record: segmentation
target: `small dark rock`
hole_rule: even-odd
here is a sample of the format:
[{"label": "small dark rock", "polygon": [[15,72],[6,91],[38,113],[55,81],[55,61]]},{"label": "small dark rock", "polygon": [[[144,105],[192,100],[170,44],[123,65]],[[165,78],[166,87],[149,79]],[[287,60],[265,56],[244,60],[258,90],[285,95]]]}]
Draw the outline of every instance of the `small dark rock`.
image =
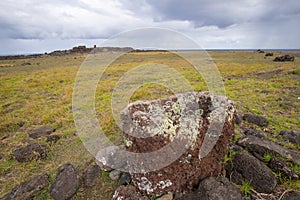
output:
[{"label": "small dark rock", "polygon": [[271,56],[273,56],[273,53],[271,52],[267,52],[265,55],[266,57]]},{"label": "small dark rock", "polygon": [[41,159],[45,159],[47,156],[47,148],[45,145],[41,145],[36,143],[31,143],[24,147],[20,147],[16,148],[13,152],[13,154],[17,161],[22,162],[27,162],[36,159],[36,160]]},{"label": "small dark rock", "polygon": [[261,53],[265,53],[263,50],[259,49],[255,52]]},{"label": "small dark rock", "polygon": [[300,193],[299,192],[291,191],[293,192],[289,192],[283,196],[283,200],[300,200]]},{"label": "small dark rock", "polygon": [[235,123],[236,125],[240,125],[242,122],[242,117],[238,114],[236,114],[235,117]]},{"label": "small dark rock", "polygon": [[85,170],[84,177],[84,185],[87,187],[94,187],[92,186],[96,185],[97,180],[100,176],[100,167],[97,165],[91,165]]},{"label": "small dark rock", "polygon": [[58,135],[49,135],[48,137],[47,135],[46,142],[50,142],[55,143],[60,139],[60,136]]},{"label": "small dark rock", "polygon": [[22,66],[31,65],[31,63],[29,62],[26,62],[22,63]]},{"label": "small dark rock", "polygon": [[4,157],[1,153],[0,155],[0,160]]},{"label": "small dark rock", "polygon": [[249,154],[245,153],[241,153],[237,155],[236,155],[232,161],[232,171],[227,174],[231,174],[232,181],[238,184],[241,184],[242,180],[246,180],[247,181],[253,186],[256,191],[264,193],[270,193],[273,191],[277,184],[277,182],[276,178],[272,172],[265,164],[261,162],[257,159]]},{"label": "small dark rock", "polygon": [[288,149],[284,147],[269,140],[264,139],[253,136],[247,136],[240,138],[237,144],[243,147],[248,149],[252,154],[257,155],[264,157],[265,154],[270,153],[280,155],[283,157],[288,159],[298,164],[300,164],[300,154],[296,151]]},{"label": "small dark rock", "polygon": [[230,150],[238,152],[242,151],[244,149],[240,146],[235,144],[229,144],[229,148],[228,146],[229,150]]},{"label": "small dark rock", "polygon": [[48,179],[48,175],[46,173],[37,176],[30,180],[22,183],[14,188],[12,190],[9,194],[5,195],[1,200],[30,200],[35,198],[36,193],[48,187],[49,183]]},{"label": "small dark rock", "polygon": [[55,181],[51,186],[49,191],[51,196],[54,200],[65,200],[71,198],[76,192],[78,188],[79,184],[79,182],[75,169],[72,164],[68,163],[58,168],[58,175]]},{"label": "small dark rock", "polygon": [[279,104],[280,106],[281,107],[285,108],[292,107],[290,108],[295,108],[295,105],[292,103],[288,102],[284,102]]},{"label": "small dark rock", "polygon": [[282,130],[281,132],[280,130],[279,136],[280,136],[292,143],[300,145],[300,133],[296,131],[292,130]]},{"label": "small dark rock", "polygon": [[212,200],[218,199],[219,200],[241,200],[242,196],[240,190],[236,187],[230,183],[228,179],[224,177],[209,177],[200,182],[198,190],[188,193],[184,195],[175,195],[175,199],[178,200]]},{"label": "small dark rock", "polygon": [[121,174],[121,171],[117,170],[113,170],[109,173],[109,177],[112,178],[110,179],[114,181],[119,179]]},{"label": "small dark rock", "polygon": [[243,120],[248,121],[250,123],[252,123],[262,127],[265,126],[267,126],[269,123],[267,119],[265,117],[256,115],[254,114],[247,114],[243,115]]},{"label": "small dark rock", "polygon": [[245,133],[243,134],[247,135],[251,135],[256,137],[263,138],[266,136],[262,135],[264,134],[259,131],[255,129],[249,129],[243,132]]},{"label": "small dark rock", "polygon": [[261,93],[268,94],[269,92],[269,90],[263,89],[265,90],[261,90]]},{"label": "small dark rock", "polygon": [[119,199],[126,200],[150,200],[147,196],[143,196],[134,186],[130,185],[126,186],[122,185],[116,189],[112,198],[112,200],[121,200]]},{"label": "small dark rock", "polygon": [[60,80],[59,83],[64,83],[64,80]]},{"label": "small dark rock", "polygon": [[36,139],[40,137],[49,135],[56,130],[54,129],[50,126],[44,126],[42,127],[41,127],[37,129],[29,131],[29,137],[30,137],[34,139]]},{"label": "small dark rock", "polygon": [[120,184],[122,185],[126,185],[130,184],[131,180],[131,175],[128,173],[122,173],[121,177],[120,178]]},{"label": "small dark rock", "polygon": [[17,121],[17,125],[20,127],[23,127],[25,123],[24,121],[20,121],[18,123]]},{"label": "small dark rock", "polygon": [[274,157],[269,161],[268,165],[273,171],[278,172],[282,172],[288,176],[292,179],[297,180],[299,179],[299,175],[295,173],[292,169],[290,169],[284,161],[280,159]]}]

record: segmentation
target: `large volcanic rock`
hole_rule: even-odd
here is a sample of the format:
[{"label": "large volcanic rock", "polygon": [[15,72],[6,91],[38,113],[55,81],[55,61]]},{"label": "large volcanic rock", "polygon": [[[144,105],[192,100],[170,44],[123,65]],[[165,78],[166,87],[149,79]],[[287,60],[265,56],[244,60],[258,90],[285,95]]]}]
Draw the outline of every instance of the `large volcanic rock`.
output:
[{"label": "large volcanic rock", "polygon": [[234,132],[234,121],[235,109],[232,102],[221,96],[214,96],[208,93],[198,92],[200,93],[192,92],[172,96],[166,99],[149,101],[139,101],[128,105],[121,113],[125,141],[127,151],[136,155],[133,160],[131,157],[127,162],[129,171],[132,177],[133,182],[138,189],[143,192],[149,194],[160,194],[170,192],[190,191],[199,184],[200,181],[210,176],[217,176],[221,174],[223,169],[223,159],[228,145]]}]

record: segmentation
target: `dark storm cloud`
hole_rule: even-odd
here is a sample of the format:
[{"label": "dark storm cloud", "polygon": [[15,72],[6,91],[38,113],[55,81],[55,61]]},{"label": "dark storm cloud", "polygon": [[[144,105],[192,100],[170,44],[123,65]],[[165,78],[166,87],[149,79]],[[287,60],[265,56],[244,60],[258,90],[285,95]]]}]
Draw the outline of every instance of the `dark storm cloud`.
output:
[{"label": "dark storm cloud", "polygon": [[160,16],[153,18],[158,21],[171,20],[187,20],[193,22],[197,27],[208,26],[216,26],[222,28],[235,24],[263,21],[282,20],[288,20],[290,17],[297,16],[299,20],[300,4],[298,1],[290,0],[285,1],[281,0],[273,0],[275,1],[267,0],[262,1],[248,0],[245,1],[237,0],[226,1],[222,0],[188,0],[184,1],[180,0],[169,0],[155,1],[147,0],[148,4],[152,6],[154,11],[155,9]]}]

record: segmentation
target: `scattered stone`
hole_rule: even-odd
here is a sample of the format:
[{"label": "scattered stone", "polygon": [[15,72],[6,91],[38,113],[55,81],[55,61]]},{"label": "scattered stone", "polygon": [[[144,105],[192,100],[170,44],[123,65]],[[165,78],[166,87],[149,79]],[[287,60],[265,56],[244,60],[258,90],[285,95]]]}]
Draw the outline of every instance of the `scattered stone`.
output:
[{"label": "scattered stone", "polygon": [[223,177],[210,177],[208,178],[203,180],[199,185],[199,186],[198,190],[182,195],[183,194],[176,194],[174,199],[177,200],[197,200],[201,199],[206,200],[216,200],[214,199],[223,200],[230,200],[241,200],[242,196],[240,190],[236,187],[230,183],[230,182],[227,178]]},{"label": "scattered stone", "polygon": [[0,154],[0,160],[4,157],[3,154]]},{"label": "scattered stone", "polygon": [[271,52],[267,52],[265,55],[266,57],[275,55]]},{"label": "scattered stone", "polygon": [[18,123],[17,121],[17,125],[20,127],[23,127],[25,123],[24,121],[20,121]]},{"label": "scattered stone", "polygon": [[48,135],[46,139],[46,142],[55,143],[60,139],[60,136],[58,135]]},{"label": "scattered stone", "polygon": [[0,199],[4,200],[29,200],[34,199],[35,195],[40,191],[47,188],[49,184],[48,177],[49,176],[45,173],[40,175],[39,175],[28,181],[24,182],[12,189],[13,190],[2,198]]},{"label": "scattered stone", "polygon": [[254,188],[257,192],[267,193],[271,193],[273,191],[277,184],[277,182],[276,178],[270,169],[263,163],[251,155],[247,153],[239,153],[233,158],[232,162],[231,171],[227,172],[229,173],[232,181],[238,184],[241,184],[243,180],[245,180],[249,182]]},{"label": "scattered stone", "polygon": [[236,144],[230,144],[229,146],[229,150],[235,151],[238,152],[242,151],[244,149],[242,147]]},{"label": "scattered stone", "polygon": [[242,117],[238,114],[236,114],[235,117],[235,123],[236,125],[240,125],[242,122]]},{"label": "scattered stone", "polygon": [[171,193],[167,193],[169,194],[166,194],[156,199],[157,200],[173,200],[173,194]]},{"label": "scattered stone", "polygon": [[279,104],[281,106],[279,107],[288,108],[295,108],[296,107],[293,103],[289,102],[283,102]]},{"label": "scattered stone", "polygon": [[120,178],[120,184],[123,185],[127,185],[131,183],[131,175],[128,173],[122,173],[121,177]]},{"label": "scattered stone", "polygon": [[134,186],[130,185],[126,186],[122,185],[116,189],[112,198],[112,200],[150,200],[147,196],[143,196]]},{"label": "scattered stone", "polygon": [[67,163],[58,168],[58,175],[55,181],[51,186],[49,191],[51,196],[54,200],[65,200],[71,198],[76,192],[78,188],[79,184],[79,182],[75,169],[72,164],[68,163]]},{"label": "scattered stone", "polygon": [[113,169],[120,169],[124,166],[126,165],[127,161],[126,159],[121,159],[119,158],[123,158],[124,155],[123,150],[125,150],[125,146],[121,145],[122,146],[111,146],[104,148],[97,152],[96,157],[96,163],[102,168],[107,171],[111,171]]},{"label": "scattered stone", "polygon": [[100,176],[100,167],[97,165],[91,165],[85,170],[84,177],[84,185],[87,187],[92,187],[96,185],[97,180]]},{"label": "scattered stone", "polygon": [[298,180],[299,179],[299,175],[295,173],[292,169],[290,169],[284,161],[280,159],[274,157],[272,158],[271,158],[268,164],[268,165],[273,171],[278,172],[282,172],[288,176],[292,179],[294,180]]},{"label": "scattered stone", "polygon": [[[218,96],[214,96],[208,93],[197,92],[191,92],[172,96],[166,99],[147,101],[138,101],[127,106],[121,113],[121,119],[123,124],[124,136],[127,146],[127,151],[136,153],[134,158],[129,160],[127,166],[131,175],[134,184],[139,190],[148,194],[161,194],[176,191],[191,191],[202,180],[210,176],[217,176],[223,173],[223,159],[234,132],[234,120],[235,111],[233,103],[224,97]],[[165,148],[166,153],[158,153],[152,157],[142,157],[144,153],[155,152],[167,146],[168,149]],[[171,162],[161,167],[158,166],[166,161],[169,160]],[[222,124],[221,112],[225,114],[225,119]],[[133,137],[140,134],[145,134],[145,137]],[[150,131],[142,132],[141,129]],[[219,132],[220,136],[215,134]],[[182,152],[177,156],[178,152]]]},{"label": "scattered stone", "polygon": [[269,122],[268,121],[265,117],[256,115],[254,114],[247,114],[243,115],[243,120],[248,121],[250,123],[252,123],[262,127],[265,126],[267,126]]},{"label": "scattered stone", "polygon": [[265,90],[261,90],[261,93],[268,94],[269,92],[269,90],[263,89]]},{"label": "scattered stone", "polygon": [[219,176],[221,177],[210,177],[202,181],[199,185],[199,186],[198,190],[200,195],[198,199],[204,200],[219,199],[224,199],[237,200],[241,200],[242,196],[240,190],[236,187],[230,183],[230,182],[227,178],[223,177]]},{"label": "scattered stone", "polygon": [[40,137],[49,135],[56,130],[54,129],[50,126],[44,126],[42,127],[41,127],[37,129],[29,131],[29,137],[30,137],[34,139],[36,139]]},{"label": "scattered stone", "polygon": [[296,151],[285,148],[269,140],[258,138],[254,136],[247,136],[239,139],[238,144],[239,145],[243,147],[248,149],[249,151],[255,155],[259,155],[263,157],[265,154],[270,153],[278,154],[285,158],[286,158],[298,164],[300,164],[300,154]]},{"label": "scattered stone", "polygon": [[261,53],[265,53],[263,50],[259,49],[255,52]]},{"label": "scattered stone", "polygon": [[29,62],[23,62],[21,65],[23,66],[30,65],[32,64]]},{"label": "scattered stone", "polygon": [[288,192],[288,193],[284,195],[282,199],[285,200],[299,200],[300,198],[300,193],[299,192],[291,191],[293,192]]},{"label": "scattered stone", "polygon": [[274,57],[276,58],[272,61],[277,62],[292,62],[296,59],[295,58],[294,56],[287,55],[284,55],[280,56]]},{"label": "scattered stone", "polygon": [[265,138],[264,134],[259,131],[255,129],[248,129],[245,131],[244,132],[245,135],[250,135],[260,138]]},{"label": "scattered stone", "polygon": [[110,167],[105,165],[100,161],[96,159],[95,161],[98,166],[99,166],[101,170],[108,172],[111,172],[113,169]]},{"label": "scattered stone", "polygon": [[21,146],[16,148],[13,152],[13,156],[15,157],[17,161],[22,162],[27,162],[36,159],[36,160],[41,159],[45,159],[47,156],[47,147],[44,145],[38,144],[33,142],[24,147]]},{"label": "scattered stone", "polygon": [[64,80],[60,80],[59,83],[64,83]]},{"label": "scattered stone", "polygon": [[292,143],[299,145],[300,145],[300,133],[298,131],[290,130],[282,130],[281,132],[280,130],[279,136],[280,136]]},{"label": "scattered stone", "polygon": [[109,177],[112,178],[110,179],[114,181],[119,179],[121,174],[121,171],[117,170],[113,170],[109,173]]}]

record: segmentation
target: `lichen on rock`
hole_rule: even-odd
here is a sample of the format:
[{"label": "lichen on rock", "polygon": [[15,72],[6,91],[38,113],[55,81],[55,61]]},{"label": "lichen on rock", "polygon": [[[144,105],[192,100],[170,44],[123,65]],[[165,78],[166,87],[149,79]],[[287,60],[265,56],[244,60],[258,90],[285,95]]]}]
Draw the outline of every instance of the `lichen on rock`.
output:
[{"label": "lichen on rock", "polygon": [[[233,102],[222,96],[215,96],[206,92],[188,92],[190,93],[177,94],[168,98],[149,101],[139,101],[129,104],[121,113],[126,150],[136,155],[133,159],[129,159],[127,163],[129,172],[136,187],[141,191],[148,194],[162,194],[168,192],[189,191],[206,177],[220,175],[223,169],[223,159],[228,145],[234,132],[234,124],[235,108]],[[145,167],[145,169],[135,169]]]}]

